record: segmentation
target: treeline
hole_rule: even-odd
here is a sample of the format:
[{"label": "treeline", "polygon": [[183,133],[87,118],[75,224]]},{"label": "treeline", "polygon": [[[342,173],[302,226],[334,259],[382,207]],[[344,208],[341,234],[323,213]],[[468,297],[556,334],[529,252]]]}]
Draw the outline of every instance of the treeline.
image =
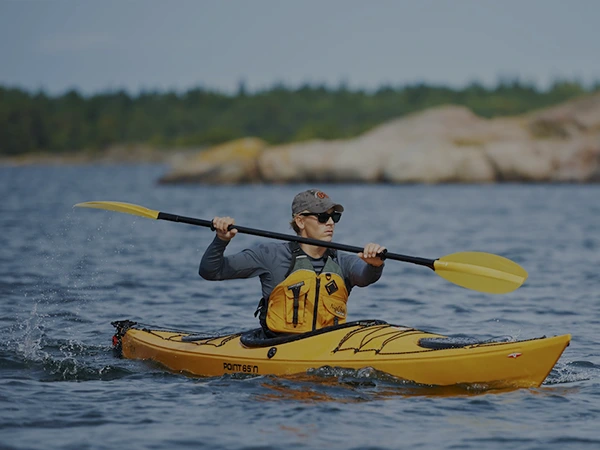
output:
[{"label": "treeline", "polygon": [[297,88],[290,88],[280,85],[250,95],[241,83],[236,94],[229,95],[201,88],[193,89],[181,94],[170,92],[144,92],[133,96],[123,91],[108,92],[86,97],[73,90],[59,96],[49,96],[42,91],[33,93],[19,89],[0,87],[0,155],[17,155],[35,151],[63,153],[85,150],[100,151],[115,144],[134,143],[166,148],[210,145],[245,136],[261,137],[272,144],[318,138],[324,139],[345,138],[355,136],[389,119],[442,104],[464,105],[479,115],[487,117],[514,115],[559,103],[582,94],[600,90],[600,83],[586,88],[580,82],[558,81],[544,91],[531,84],[514,80],[499,83],[491,89],[475,83],[461,89],[419,84],[397,88],[385,86],[373,92],[349,89],[344,85],[334,88],[307,85]]}]

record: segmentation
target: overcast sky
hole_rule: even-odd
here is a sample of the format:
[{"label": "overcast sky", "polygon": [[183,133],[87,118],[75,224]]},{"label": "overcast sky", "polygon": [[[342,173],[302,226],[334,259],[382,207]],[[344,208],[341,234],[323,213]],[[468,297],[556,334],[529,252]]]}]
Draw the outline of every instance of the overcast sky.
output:
[{"label": "overcast sky", "polygon": [[267,0],[162,1],[148,0],[62,1],[0,0],[0,84],[57,94],[73,87],[86,94],[123,88],[134,94],[143,89],[184,91],[198,86],[234,93],[242,79],[251,90],[268,88],[279,81],[289,86],[323,83],[333,87],[344,81],[351,88],[374,89],[384,84],[395,86],[424,82],[459,87],[474,81],[494,86],[500,77],[518,78],[544,87],[557,78],[577,79],[585,83],[600,81],[600,1],[592,0]]}]

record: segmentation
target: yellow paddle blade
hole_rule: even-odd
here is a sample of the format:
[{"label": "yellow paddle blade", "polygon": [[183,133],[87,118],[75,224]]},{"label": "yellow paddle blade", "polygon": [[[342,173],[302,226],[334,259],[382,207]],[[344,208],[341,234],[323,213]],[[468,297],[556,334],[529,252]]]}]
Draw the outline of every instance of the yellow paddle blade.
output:
[{"label": "yellow paddle blade", "polygon": [[158,217],[159,211],[151,210],[142,206],[123,202],[103,201],[89,201],[91,202],[86,202],[75,204],[74,207],[83,207],[100,209],[121,212],[152,219],[157,219]]},{"label": "yellow paddle blade", "polygon": [[440,258],[434,262],[434,269],[437,274],[449,281],[460,286],[477,291],[496,294],[501,294],[514,291],[524,283],[528,276],[528,272],[516,263],[506,258],[497,255],[481,252],[458,252]]}]

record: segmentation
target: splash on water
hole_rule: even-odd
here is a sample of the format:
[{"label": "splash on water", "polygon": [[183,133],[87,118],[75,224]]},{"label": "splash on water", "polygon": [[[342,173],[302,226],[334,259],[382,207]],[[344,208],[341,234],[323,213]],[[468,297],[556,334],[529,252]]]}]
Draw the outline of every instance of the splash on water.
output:
[{"label": "splash on water", "polygon": [[588,361],[581,361],[565,362],[559,361],[554,367],[544,383],[544,385],[552,385],[584,381],[592,379],[596,379],[600,377],[600,366]]},{"label": "splash on water", "polygon": [[5,339],[2,348],[3,353],[7,354],[15,369],[24,366],[31,368],[40,381],[68,381],[103,380],[119,378],[132,372],[115,366],[110,346],[89,345],[72,338],[57,338],[49,335],[46,328],[55,329],[52,315],[40,312],[40,301],[34,303],[28,317],[7,330],[9,337]]}]

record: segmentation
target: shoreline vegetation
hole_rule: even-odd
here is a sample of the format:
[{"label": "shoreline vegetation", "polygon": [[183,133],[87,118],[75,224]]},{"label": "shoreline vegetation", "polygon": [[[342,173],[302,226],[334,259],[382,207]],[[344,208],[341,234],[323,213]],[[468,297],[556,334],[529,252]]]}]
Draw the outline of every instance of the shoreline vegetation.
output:
[{"label": "shoreline vegetation", "polygon": [[280,86],[250,94],[241,83],[237,94],[228,95],[198,88],[180,94],[147,92],[132,96],[122,91],[104,93],[85,97],[74,91],[54,96],[0,86],[0,165],[130,163],[165,163],[172,169],[158,181],[165,183],[198,182],[202,183],[293,182],[368,182],[415,183],[524,181],[529,182],[600,182],[600,82],[587,88],[576,82],[558,81],[545,90],[514,80],[502,82],[492,89],[474,83],[461,90],[421,84],[398,88],[384,87],[372,92],[306,85],[296,89]]}]

